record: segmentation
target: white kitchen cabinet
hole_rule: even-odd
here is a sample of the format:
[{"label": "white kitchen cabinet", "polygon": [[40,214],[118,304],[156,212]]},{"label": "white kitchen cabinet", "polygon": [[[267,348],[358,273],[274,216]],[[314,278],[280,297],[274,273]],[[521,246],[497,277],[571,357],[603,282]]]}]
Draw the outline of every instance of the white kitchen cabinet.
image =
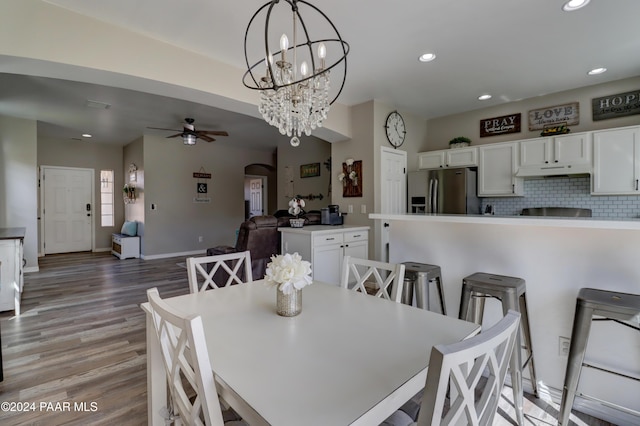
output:
[{"label": "white kitchen cabinet", "polygon": [[535,166],[539,166],[547,164],[591,164],[592,158],[591,142],[590,133],[583,133],[571,134],[525,140],[519,141],[520,157],[520,167]]},{"label": "white kitchen cabinet", "polygon": [[418,169],[431,169],[444,168],[467,167],[478,166],[478,147],[468,147],[466,148],[460,148],[426,152],[418,153]]},{"label": "white kitchen cabinet", "polygon": [[640,195],[639,185],[640,173],[640,127],[635,126],[610,130],[597,131],[593,132],[593,152],[594,164],[592,178],[592,193],[597,195],[616,194]]},{"label": "white kitchen cabinet", "polygon": [[14,310],[15,315],[20,315],[20,310],[21,294],[23,290],[23,240],[25,232],[25,228],[0,228],[0,311]]},{"label": "white kitchen cabinet", "polygon": [[347,226],[313,225],[300,228],[278,228],[282,235],[281,244],[281,253],[299,253],[304,260],[311,262],[312,274],[314,280],[320,281],[336,285],[340,285],[340,278],[343,260],[345,255],[359,258],[368,259],[368,233],[369,227]]},{"label": "white kitchen cabinet", "polygon": [[504,196],[519,196],[523,195],[523,186],[522,179],[514,177],[518,167],[518,148],[519,146],[517,142],[511,142],[509,143],[500,143],[485,145],[479,147],[478,164],[478,195],[487,197]]}]

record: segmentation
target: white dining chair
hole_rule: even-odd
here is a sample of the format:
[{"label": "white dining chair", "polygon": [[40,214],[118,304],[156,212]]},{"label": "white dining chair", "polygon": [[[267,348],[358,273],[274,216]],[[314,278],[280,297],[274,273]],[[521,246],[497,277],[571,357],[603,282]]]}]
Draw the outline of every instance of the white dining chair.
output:
[{"label": "white dining chair", "polygon": [[171,401],[168,414],[175,424],[218,426],[227,425],[245,425],[243,421],[224,422],[223,415],[218,396],[206,344],[201,316],[185,316],[170,307],[160,298],[157,288],[147,289],[147,295],[151,310],[150,314],[159,343],[168,382]]},{"label": "white dining chair", "polygon": [[[496,413],[507,371],[517,339],[517,335],[521,314],[510,309],[506,316],[491,328],[471,338],[447,345],[435,345],[431,352],[425,388],[416,422],[400,408],[381,425],[403,426],[414,425],[422,426],[433,425],[467,425],[490,426]],[[444,404],[449,395],[449,404]]]},{"label": "white dining chair", "polygon": [[190,257],[186,259],[189,285],[191,294],[207,290],[210,288],[215,289],[233,284],[248,283],[252,283],[252,279],[251,259],[249,251],[218,255],[199,257]]},{"label": "white dining chair", "polygon": [[404,264],[395,264],[356,258],[349,256],[345,256],[343,262],[341,281],[341,287],[347,288],[367,294],[366,284],[374,284],[375,297],[380,297],[400,303],[401,299],[405,268]]}]

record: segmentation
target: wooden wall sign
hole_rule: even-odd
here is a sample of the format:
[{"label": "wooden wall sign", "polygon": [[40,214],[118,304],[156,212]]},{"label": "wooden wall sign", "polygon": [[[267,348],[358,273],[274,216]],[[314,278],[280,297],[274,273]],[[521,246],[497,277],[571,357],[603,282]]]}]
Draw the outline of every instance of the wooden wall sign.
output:
[{"label": "wooden wall sign", "polygon": [[596,121],[632,115],[636,114],[640,114],[640,90],[636,90],[634,91],[611,95],[592,99],[592,107],[593,121]]},{"label": "wooden wall sign", "polygon": [[[345,176],[343,180],[343,197],[362,197],[363,192],[362,187],[362,161],[358,160],[353,162],[352,166],[348,166],[346,163],[342,163],[342,169]],[[353,178],[349,177],[353,175]]]},{"label": "wooden wall sign", "polygon": [[484,137],[498,135],[502,134],[517,133],[521,132],[521,113],[520,113],[480,120],[480,137]]},{"label": "wooden wall sign", "polygon": [[300,166],[300,177],[303,178],[313,177],[320,176],[320,163],[313,163],[309,164],[305,164]]},{"label": "wooden wall sign", "polygon": [[579,102],[572,102],[572,103],[542,108],[541,109],[531,110],[528,113],[528,123],[529,131],[544,129],[544,125],[566,122],[567,126],[575,125],[579,124]]}]

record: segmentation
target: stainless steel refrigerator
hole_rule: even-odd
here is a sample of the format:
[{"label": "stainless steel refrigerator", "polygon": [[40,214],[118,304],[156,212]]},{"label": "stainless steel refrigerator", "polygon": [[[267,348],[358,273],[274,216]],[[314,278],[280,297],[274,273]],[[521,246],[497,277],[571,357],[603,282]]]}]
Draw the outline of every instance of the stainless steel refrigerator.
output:
[{"label": "stainless steel refrigerator", "polygon": [[480,214],[481,204],[480,200],[477,196],[477,171],[469,168],[422,170],[408,173],[408,213],[468,214]]}]

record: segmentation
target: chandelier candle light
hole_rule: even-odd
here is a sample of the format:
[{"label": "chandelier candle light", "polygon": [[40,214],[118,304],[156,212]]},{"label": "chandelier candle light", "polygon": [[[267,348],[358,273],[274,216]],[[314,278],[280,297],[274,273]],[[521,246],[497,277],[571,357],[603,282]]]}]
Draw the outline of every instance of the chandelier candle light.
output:
[{"label": "chandelier candle light", "polygon": [[[302,133],[309,136],[312,130],[322,126],[322,122],[326,119],[330,107],[342,91],[346,78],[346,57],[349,51],[349,44],[342,39],[335,26],[324,13],[314,6],[304,0],[274,0],[265,4],[254,14],[249,23],[245,34],[244,49],[247,70],[244,75],[243,82],[246,87],[260,91],[259,111],[266,122],[278,128],[281,134],[291,137],[291,146],[299,146]],[[254,44],[265,47],[260,60],[251,65],[248,58],[248,46],[252,45],[250,40],[252,24],[263,11],[266,15],[264,29],[264,39]],[[326,38],[310,40],[310,30],[300,12],[300,6],[305,6],[309,13],[315,13],[310,20],[315,24],[322,20],[330,35]],[[329,71],[344,62],[342,81],[336,95],[330,100],[330,84]],[[281,24],[288,19],[291,15],[293,43],[291,47],[286,33],[277,36],[269,32],[272,21]],[[284,20],[274,9],[278,4],[288,6]],[[329,62],[326,55],[333,51],[334,62]],[[271,47],[276,45],[277,38],[279,47],[277,51]],[[328,50],[327,45],[334,47]],[[298,39],[300,30],[301,40]]]}]

